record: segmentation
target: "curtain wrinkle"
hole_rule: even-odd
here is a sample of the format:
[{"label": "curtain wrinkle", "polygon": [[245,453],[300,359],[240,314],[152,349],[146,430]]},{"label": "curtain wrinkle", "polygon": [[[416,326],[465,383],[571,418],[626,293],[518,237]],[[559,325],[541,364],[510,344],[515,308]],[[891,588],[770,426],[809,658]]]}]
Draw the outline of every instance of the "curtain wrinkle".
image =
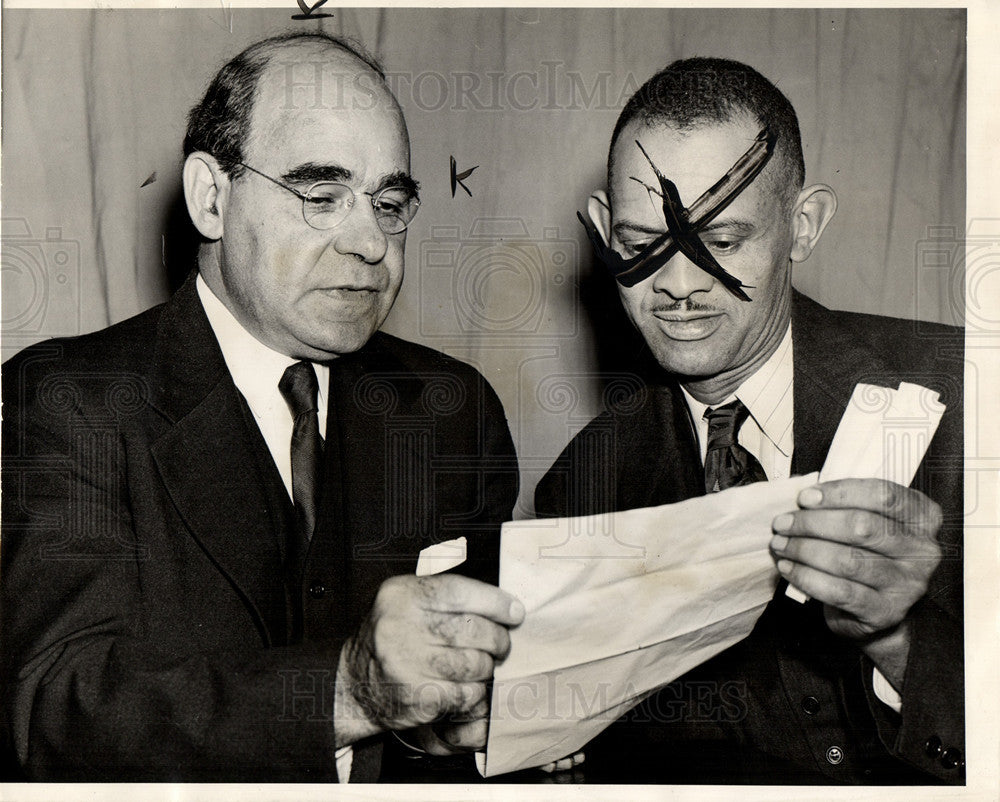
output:
[{"label": "curtain wrinkle", "polygon": [[15,47],[15,52],[13,58],[16,61],[21,61],[24,56],[24,51],[25,45],[32,27],[32,18],[27,18],[24,24],[16,29],[18,31],[17,38],[17,43]]},{"label": "curtain wrinkle", "polygon": [[98,153],[99,141],[95,109],[96,103],[95,97],[102,84],[94,78],[94,56],[99,36],[97,10],[91,10],[89,14],[88,36],[83,40],[90,43],[90,47],[86,50],[86,61],[80,75],[83,83],[83,92],[85,100],[85,115],[84,124],[86,132],[88,162],[87,166],[90,177],[90,190],[91,210],[94,226],[93,263],[95,275],[105,302],[104,326],[109,323],[113,307],[110,291],[107,261],[104,257],[104,225],[102,192],[103,180],[107,177],[98,169],[99,161]]},{"label": "curtain wrinkle", "polygon": [[[817,115],[819,109],[825,107],[829,102],[823,80],[822,56],[824,52],[822,46],[817,46],[814,51],[812,62],[814,83],[816,88],[815,95]],[[818,160],[822,162],[826,153],[827,139],[827,128],[817,119],[814,126],[817,133],[815,150]],[[824,41],[820,35],[821,27],[823,25],[822,12],[816,11],[813,15],[813,27],[815,40],[820,44]],[[808,168],[805,179],[807,185],[810,180]]]},{"label": "curtain wrinkle", "polygon": [[386,9],[382,8],[376,12],[375,27],[375,44],[376,52],[381,52],[384,45],[384,39],[387,23]]},{"label": "curtain wrinkle", "polygon": [[[912,39],[913,29],[908,19],[903,23],[906,28],[898,55],[898,74],[902,76],[901,98],[897,106],[899,112],[894,125],[895,132],[892,138],[899,145],[892,152],[889,184],[892,189],[889,206],[887,211],[884,235],[883,263],[889,265],[892,253],[892,237],[897,218],[897,209],[902,176],[902,164],[906,152],[902,144],[908,140],[907,117],[910,77],[906,66],[910,54],[907,45]],[[892,292],[892,277],[890,271],[884,270],[881,274],[878,297],[885,297]]]}]

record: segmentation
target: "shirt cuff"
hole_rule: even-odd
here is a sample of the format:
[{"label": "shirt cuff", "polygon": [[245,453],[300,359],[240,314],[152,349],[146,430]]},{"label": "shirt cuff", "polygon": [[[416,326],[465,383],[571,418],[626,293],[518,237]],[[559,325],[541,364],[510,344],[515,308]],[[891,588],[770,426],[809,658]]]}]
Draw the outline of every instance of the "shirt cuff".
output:
[{"label": "shirt cuff", "polygon": [[350,775],[353,759],[353,749],[351,745],[347,745],[336,750],[335,755],[335,760],[338,779],[338,783],[349,783]]},{"label": "shirt cuff", "polygon": [[892,709],[898,714],[901,714],[902,700],[900,695],[876,667],[873,670],[873,691],[880,701]]}]

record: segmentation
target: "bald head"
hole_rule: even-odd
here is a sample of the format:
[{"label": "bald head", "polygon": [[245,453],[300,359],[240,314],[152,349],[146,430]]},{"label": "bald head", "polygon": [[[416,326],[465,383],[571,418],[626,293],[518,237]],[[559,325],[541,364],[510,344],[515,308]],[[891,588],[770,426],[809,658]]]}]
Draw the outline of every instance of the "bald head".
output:
[{"label": "bald head", "polygon": [[234,179],[244,171],[239,162],[246,161],[262,87],[266,84],[284,95],[276,101],[288,108],[301,104],[318,108],[322,104],[353,104],[364,109],[386,104],[393,108],[405,137],[405,127],[399,107],[385,83],[384,72],[378,62],[359,45],[342,38],[316,32],[304,34],[287,34],[266,39],[248,47],[222,67],[212,80],[202,100],[190,111],[183,149],[185,157],[198,150],[211,154],[225,173]]}]

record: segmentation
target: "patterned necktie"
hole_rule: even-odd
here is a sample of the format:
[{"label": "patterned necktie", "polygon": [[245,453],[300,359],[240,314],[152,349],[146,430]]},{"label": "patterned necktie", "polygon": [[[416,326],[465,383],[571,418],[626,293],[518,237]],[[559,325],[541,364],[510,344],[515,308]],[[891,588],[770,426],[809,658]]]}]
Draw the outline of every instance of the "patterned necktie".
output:
[{"label": "patterned necktie", "polygon": [[317,407],[318,384],[314,368],[309,362],[301,361],[287,367],[278,386],[292,413],[294,420],[291,444],[292,487],[296,521],[295,531],[288,544],[288,564],[295,571],[301,571],[315,526],[319,491],[321,484],[323,443],[319,433]]},{"label": "patterned necktie", "polygon": [[705,416],[708,422],[708,444],[705,465],[705,486],[708,493],[767,480],[766,475],[757,459],[737,442],[737,433],[750,414],[742,402],[737,400],[721,407],[706,409]]}]

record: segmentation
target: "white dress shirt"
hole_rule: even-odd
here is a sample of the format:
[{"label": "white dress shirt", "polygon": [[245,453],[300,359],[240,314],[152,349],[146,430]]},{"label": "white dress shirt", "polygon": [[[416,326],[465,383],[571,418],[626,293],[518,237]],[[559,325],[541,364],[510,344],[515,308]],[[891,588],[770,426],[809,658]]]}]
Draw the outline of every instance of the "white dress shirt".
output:
[{"label": "white dress shirt", "polygon": [[[286,487],[289,497],[293,498],[291,470],[291,440],[294,422],[292,414],[278,387],[284,371],[298,360],[275,351],[250,334],[208,286],[199,273],[196,282],[198,294],[221,349],[228,369],[237,388],[247,401]],[[329,366],[313,363],[319,385],[318,402],[319,434],[325,438]]]},{"label": "white dress shirt", "polygon": [[[781,343],[761,368],[745,380],[735,392],[715,406],[727,404],[737,399],[745,405],[750,414],[737,434],[737,441],[758,460],[770,481],[789,477],[794,443],[793,428],[794,405],[793,398],[793,351],[790,323]],[[703,466],[707,455],[708,423],[704,416],[709,406],[695,399],[686,388],[682,388],[695,428]],[[899,714],[901,710],[901,697],[876,667],[873,676],[873,689],[880,700]]]},{"label": "white dress shirt", "polygon": [[[247,402],[288,492],[289,498],[293,498],[291,459],[291,440],[294,423],[292,413],[278,387],[284,371],[298,360],[275,351],[250,334],[215,294],[199,274],[196,280],[197,291],[234,383]],[[319,386],[317,404],[320,435],[325,438],[328,401],[329,366],[313,363]],[[353,755],[352,747],[338,749],[335,756],[339,782],[349,781]]]},{"label": "white dress shirt", "polygon": [[[735,393],[714,406],[726,404],[739,399],[751,413],[737,434],[738,442],[757,458],[769,480],[787,478],[790,474],[793,445],[793,361],[791,331],[790,325],[779,346],[759,370],[745,380]],[[707,454],[708,423],[704,415],[709,406],[695,399],[686,388],[681,387],[694,422],[703,465]]]}]

